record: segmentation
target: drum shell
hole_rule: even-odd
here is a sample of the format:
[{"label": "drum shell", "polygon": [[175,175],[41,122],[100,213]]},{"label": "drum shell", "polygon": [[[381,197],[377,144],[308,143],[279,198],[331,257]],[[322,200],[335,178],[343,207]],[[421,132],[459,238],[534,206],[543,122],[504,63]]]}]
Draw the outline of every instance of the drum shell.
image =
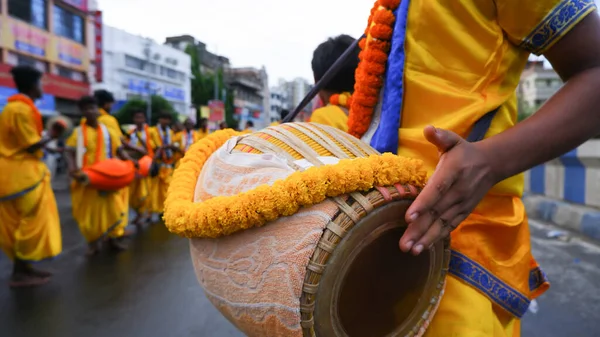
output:
[{"label": "drum shell", "polygon": [[82,169],[85,176],[85,180],[86,184],[96,189],[104,191],[117,191],[130,185],[135,178],[136,170],[132,162],[118,159],[108,159],[94,164]]},{"label": "drum shell", "polygon": [[[192,258],[198,279],[205,290],[208,298],[232,323],[249,336],[355,336],[347,333],[338,313],[340,300],[340,287],[344,282],[343,260],[347,260],[351,250],[345,245],[360,242],[366,234],[360,228],[370,226],[369,232],[389,226],[389,222],[373,223],[373,218],[380,218],[379,210],[387,209],[387,217],[402,213],[407,208],[415,194],[407,187],[405,191],[399,191],[396,187],[384,188],[392,199],[388,199],[376,189],[364,194],[353,194],[356,198],[365,197],[360,201],[375,200],[373,209],[367,212],[352,197],[332,198],[312,207],[301,210],[291,217],[283,218],[259,228],[250,229],[227,237],[216,239],[192,239],[191,244]],[[435,310],[436,302],[440,298],[449,261],[449,241],[437,243],[432,253],[423,253],[427,262],[423,269],[428,278],[422,289],[425,302],[413,303],[415,310],[410,310],[403,327],[400,323],[392,335],[420,336]],[[397,217],[397,228],[406,226],[401,215]],[[399,252],[397,240],[390,249]],[[365,308],[353,308],[359,313]],[[266,314],[270,317],[266,321],[262,319]],[[363,275],[367,278],[377,275]],[[300,312],[299,318],[294,312]],[[372,337],[387,336],[383,334]]]}]

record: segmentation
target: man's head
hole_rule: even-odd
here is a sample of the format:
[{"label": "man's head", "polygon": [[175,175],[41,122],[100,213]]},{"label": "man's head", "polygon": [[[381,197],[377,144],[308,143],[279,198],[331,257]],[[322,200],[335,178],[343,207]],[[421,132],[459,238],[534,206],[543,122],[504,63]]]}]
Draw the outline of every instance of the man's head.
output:
[{"label": "man's head", "polygon": [[219,126],[219,127],[221,130],[229,128],[228,127],[228,126],[226,122],[224,121],[220,123]]},{"label": "man's head", "polygon": [[199,128],[203,130],[205,130],[208,126],[208,119],[206,118],[201,118],[199,122]]},{"label": "man's head", "polygon": [[290,112],[286,109],[282,109],[281,112],[281,120],[279,121],[283,121],[287,116]]},{"label": "man's head", "polygon": [[195,122],[190,118],[187,118],[184,122],[184,126],[187,131],[189,131],[193,130],[195,126]]},{"label": "man's head", "polygon": [[132,117],[133,121],[136,126],[141,127],[146,123],[146,112],[145,112],[141,110],[136,110],[135,112],[134,110]]},{"label": "man's head", "polygon": [[36,100],[42,97],[41,79],[43,74],[35,68],[28,66],[17,66],[11,69],[11,73],[13,77],[13,80],[19,92],[30,97],[32,100]]},{"label": "man's head", "polygon": [[110,113],[110,112],[115,101],[114,96],[109,91],[105,90],[98,90],[94,92],[94,96],[96,100],[99,107]]},{"label": "man's head", "polygon": [[167,112],[164,112],[159,115],[158,122],[163,128],[165,128],[171,125],[172,121],[172,116],[171,114]]},{"label": "man's head", "polygon": [[87,122],[91,124],[95,124],[99,115],[97,102],[95,98],[91,96],[82,96],[78,102],[78,106],[81,113],[84,118],[86,118]]},{"label": "man's head", "polygon": [[[329,39],[318,46],[313,53],[312,68],[315,82],[318,82],[335,62],[356,40],[349,35],[339,35],[341,36]],[[340,70],[322,90],[326,97],[322,100],[328,101],[328,96],[335,93],[350,92],[354,92],[355,76],[355,71],[358,66],[359,60],[358,56],[359,52],[358,46],[353,52],[353,55],[348,59]]]},{"label": "man's head", "polygon": [[246,125],[246,129],[250,129],[254,127],[254,123],[251,121],[247,121]]}]

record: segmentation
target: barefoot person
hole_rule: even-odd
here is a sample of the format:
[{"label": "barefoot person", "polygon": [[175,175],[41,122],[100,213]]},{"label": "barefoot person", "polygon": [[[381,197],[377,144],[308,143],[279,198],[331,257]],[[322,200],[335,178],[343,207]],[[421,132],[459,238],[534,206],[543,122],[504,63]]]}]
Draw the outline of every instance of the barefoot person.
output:
[{"label": "barefoot person", "polygon": [[[348,111],[351,101],[351,96],[354,89],[355,81],[355,71],[358,65],[358,47],[351,58],[346,62],[344,66],[328,83],[319,93],[319,97],[322,102],[328,102],[325,106],[317,109],[313,112],[310,118],[310,122],[328,125],[344,131],[348,131]],[[348,35],[341,35],[335,38],[331,38],[319,45],[314,52],[312,62],[312,68],[315,81],[318,82],[333,64],[356,40]]]},{"label": "barefoot person", "polygon": [[42,72],[27,66],[17,66],[11,70],[14,82],[19,93],[8,98],[8,103],[0,115],[0,247],[14,263],[13,272],[9,285],[15,287],[40,285],[49,281],[51,274],[33,268],[30,263],[57,256],[62,250],[61,230],[56,200],[52,189],[50,172],[42,160],[44,146],[61,135],[63,128],[53,128],[48,133],[48,138],[42,138],[42,116],[33,102],[42,96],[41,85]]},{"label": "barefoot person", "polygon": [[110,247],[116,250],[122,250],[126,248],[121,241],[126,226],[124,210],[124,201],[120,192],[113,192],[101,191],[82,183],[82,169],[97,162],[112,158],[129,156],[122,149],[120,135],[98,121],[99,113],[95,97],[86,96],[81,98],[78,104],[80,110],[85,119],[83,123],[75,129],[67,141],[67,159],[70,174],[73,179],[71,186],[71,193],[73,212],[73,216],[77,222],[80,230],[89,245],[88,254],[96,254],[100,248],[101,241],[106,235]]},{"label": "barefoot person", "polygon": [[[140,110],[134,112],[132,117],[136,128],[130,131],[128,141],[124,143],[124,147],[128,150],[136,154],[136,157],[147,155],[154,158],[154,150],[155,146],[151,138],[150,128],[146,122],[146,113]],[[130,197],[129,201],[130,207],[137,213],[133,223],[139,230],[143,224],[149,220],[151,203],[150,192],[150,177],[143,178],[138,176],[130,186],[129,191]]]},{"label": "barefoot person", "polygon": [[[520,320],[531,302],[548,288],[547,279],[532,256],[528,223],[521,197],[524,185],[521,172],[559,156],[598,134],[600,127],[600,95],[600,20],[592,0],[548,0],[526,1],[506,0],[404,1],[379,1],[374,8],[369,36],[361,45],[364,58],[358,66],[349,122],[349,134],[365,137],[377,150],[422,159],[431,176],[426,186],[405,214],[409,226],[399,242],[401,251],[421,254],[435,242],[451,235],[451,258],[445,293],[425,335],[429,337],[446,336],[474,337],[479,336],[510,337],[520,336]],[[543,54],[566,83],[534,116],[517,124],[516,88],[530,53]],[[373,107],[381,103],[380,123],[376,122],[369,128]],[[374,74],[387,70],[387,74],[381,82]],[[383,96],[372,88],[383,85]],[[385,26],[390,25],[394,30],[390,36]],[[485,135],[485,140],[468,142]],[[378,56],[389,54],[387,60]],[[391,46],[385,39],[391,36]]]}]

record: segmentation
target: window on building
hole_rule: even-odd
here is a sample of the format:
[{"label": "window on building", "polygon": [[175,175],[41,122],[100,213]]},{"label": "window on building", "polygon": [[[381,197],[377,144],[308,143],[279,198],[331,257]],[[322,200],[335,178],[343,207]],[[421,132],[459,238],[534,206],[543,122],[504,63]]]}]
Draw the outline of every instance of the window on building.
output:
[{"label": "window on building", "polygon": [[139,70],[144,70],[144,65],[145,61],[143,60],[132,56],[126,55],[125,58],[125,65],[128,67]]},{"label": "window on building", "polygon": [[74,13],[68,10],[57,5],[54,5],[53,10],[53,16],[54,32],[56,35],[68,38],[77,42],[83,44],[85,43],[84,36],[85,36],[84,29],[84,20],[81,16]]},{"label": "window on building", "polygon": [[65,78],[80,82],[83,82],[85,77],[83,73],[78,71],[71,70],[71,69],[60,66],[56,66],[56,71],[58,76]]},{"label": "window on building", "polygon": [[46,0],[8,0],[8,11],[9,15],[13,17],[27,22],[39,28],[43,29],[47,29],[47,5]]},{"label": "window on building", "polygon": [[25,65],[33,67],[40,71],[44,73],[48,72],[48,63],[40,60],[12,52],[8,52],[7,55],[6,63],[13,66],[21,65]]}]

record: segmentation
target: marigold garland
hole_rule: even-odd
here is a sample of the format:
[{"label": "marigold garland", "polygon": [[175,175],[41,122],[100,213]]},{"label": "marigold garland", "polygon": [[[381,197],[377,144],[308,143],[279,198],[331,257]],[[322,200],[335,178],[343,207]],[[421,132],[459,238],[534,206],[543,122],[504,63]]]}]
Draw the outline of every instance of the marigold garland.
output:
[{"label": "marigold garland", "polygon": [[360,41],[359,46],[361,49],[359,56],[360,61],[355,74],[356,83],[352,103],[350,107],[348,126],[349,128],[348,133],[360,139],[368,129],[370,125],[373,113],[379,99],[379,94],[383,84],[383,78],[387,61],[395,19],[393,12],[400,4],[400,0],[378,0],[375,3],[370,15],[365,33],[366,37]]},{"label": "marigold garland", "polygon": [[367,191],[376,186],[389,186],[399,183],[422,187],[426,179],[426,173],[422,168],[422,161],[389,154],[373,155],[369,157],[343,160],[337,164],[311,168],[305,171],[293,173],[285,179],[277,181],[271,186],[263,185],[249,191],[233,196],[220,196],[199,203],[193,202],[197,180],[203,166],[211,155],[231,137],[240,134],[231,130],[222,130],[208,136],[193,145],[183,159],[180,167],[175,171],[166,202],[164,219],[167,227],[171,232],[189,238],[214,238],[234,233],[246,229],[261,226],[278,218],[295,214],[300,208],[317,204],[328,198],[357,191]]},{"label": "marigold garland", "polygon": [[348,108],[350,107],[352,100],[352,95],[347,92],[343,92],[345,93],[338,94],[334,94],[330,96],[329,103],[332,105]]}]

